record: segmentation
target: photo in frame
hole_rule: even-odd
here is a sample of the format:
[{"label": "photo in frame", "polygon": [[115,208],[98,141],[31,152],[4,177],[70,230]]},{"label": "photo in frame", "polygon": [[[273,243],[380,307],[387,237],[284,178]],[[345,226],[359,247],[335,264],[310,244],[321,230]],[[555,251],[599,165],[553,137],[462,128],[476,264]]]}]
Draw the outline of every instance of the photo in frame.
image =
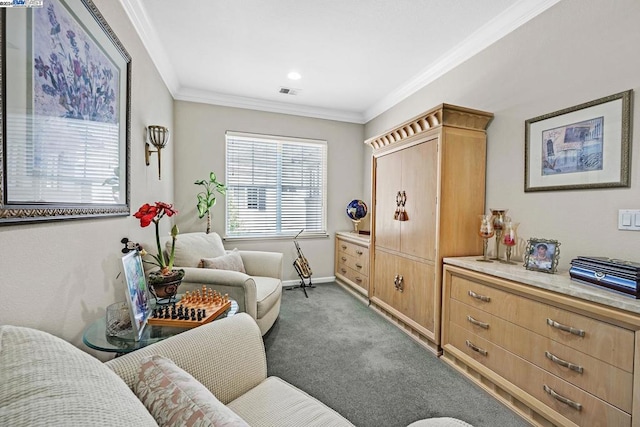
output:
[{"label": "photo in frame", "polygon": [[128,253],[122,257],[122,262],[124,277],[126,288],[127,302],[129,306],[131,315],[131,321],[133,328],[134,336],[136,341],[140,340],[142,334],[146,325],[151,312],[151,307],[149,301],[149,290],[147,284],[141,256],[137,249]]},{"label": "photo in frame", "polygon": [[525,121],[525,192],[622,187],[628,187],[630,183],[631,121],[632,90],[623,92],[534,118]]},{"label": "photo in frame", "polygon": [[13,8],[0,10],[0,76],[3,82],[0,99],[5,126],[0,129],[0,225],[28,222],[130,215],[129,191],[131,58],[91,0],[47,0],[41,8]]},{"label": "photo in frame", "polygon": [[530,238],[527,242],[524,257],[524,265],[528,270],[539,271],[554,274],[556,271],[560,253],[560,243],[556,240],[551,240],[539,238]]}]

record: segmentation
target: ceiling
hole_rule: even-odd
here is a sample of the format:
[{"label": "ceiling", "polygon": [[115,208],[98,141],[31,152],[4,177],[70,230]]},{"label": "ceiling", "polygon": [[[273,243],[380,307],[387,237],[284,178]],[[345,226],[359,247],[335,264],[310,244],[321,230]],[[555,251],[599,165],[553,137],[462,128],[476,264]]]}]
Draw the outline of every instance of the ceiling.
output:
[{"label": "ceiling", "polygon": [[[560,0],[213,0],[120,0],[170,91],[175,99],[361,123],[370,120],[555,4]],[[298,80],[289,80],[286,74],[296,70],[302,77]],[[296,95],[280,93],[281,88],[289,89]]]}]

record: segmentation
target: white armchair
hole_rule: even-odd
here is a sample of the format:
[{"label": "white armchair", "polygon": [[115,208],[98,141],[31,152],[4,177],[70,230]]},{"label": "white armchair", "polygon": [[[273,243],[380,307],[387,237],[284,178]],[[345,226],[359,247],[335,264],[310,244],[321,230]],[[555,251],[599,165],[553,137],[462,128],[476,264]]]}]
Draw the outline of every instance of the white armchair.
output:
[{"label": "white armchair", "polygon": [[[256,251],[238,251],[242,260],[246,273],[235,271],[205,268],[200,268],[201,260],[215,258],[228,254],[218,233],[205,234],[200,232],[179,234],[175,246],[175,258],[174,267],[186,270],[179,292],[192,291],[200,288],[204,285],[225,294],[237,301],[241,312],[245,312],[255,319],[263,336],[269,330],[278,317],[281,303],[283,257],[282,253]],[[171,242],[167,241],[165,247],[166,251],[170,252]]]}]

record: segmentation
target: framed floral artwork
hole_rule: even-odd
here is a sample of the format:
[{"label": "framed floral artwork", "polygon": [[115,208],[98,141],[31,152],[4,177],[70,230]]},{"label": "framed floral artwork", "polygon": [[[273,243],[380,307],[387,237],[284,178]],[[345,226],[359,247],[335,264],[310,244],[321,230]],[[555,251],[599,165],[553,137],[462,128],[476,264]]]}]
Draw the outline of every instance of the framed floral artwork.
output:
[{"label": "framed floral artwork", "polygon": [[628,187],[630,183],[631,131],[631,111],[632,91],[630,90],[530,119],[525,121],[525,192],[621,187]]},{"label": "framed floral artwork", "polygon": [[40,221],[126,215],[130,214],[129,197],[129,165],[131,58],[91,0],[47,0],[42,7],[2,9],[0,17],[0,52],[2,91],[0,98],[5,125],[0,131],[2,146],[0,153],[0,225],[31,221]]}]

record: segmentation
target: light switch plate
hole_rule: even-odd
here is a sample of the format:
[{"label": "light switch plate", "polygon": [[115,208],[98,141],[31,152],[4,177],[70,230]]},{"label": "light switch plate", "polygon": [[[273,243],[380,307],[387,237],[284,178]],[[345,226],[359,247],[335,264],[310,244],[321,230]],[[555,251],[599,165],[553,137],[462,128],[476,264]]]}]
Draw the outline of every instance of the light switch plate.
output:
[{"label": "light switch plate", "polygon": [[620,209],[618,216],[618,229],[628,231],[640,231],[640,210]]}]

